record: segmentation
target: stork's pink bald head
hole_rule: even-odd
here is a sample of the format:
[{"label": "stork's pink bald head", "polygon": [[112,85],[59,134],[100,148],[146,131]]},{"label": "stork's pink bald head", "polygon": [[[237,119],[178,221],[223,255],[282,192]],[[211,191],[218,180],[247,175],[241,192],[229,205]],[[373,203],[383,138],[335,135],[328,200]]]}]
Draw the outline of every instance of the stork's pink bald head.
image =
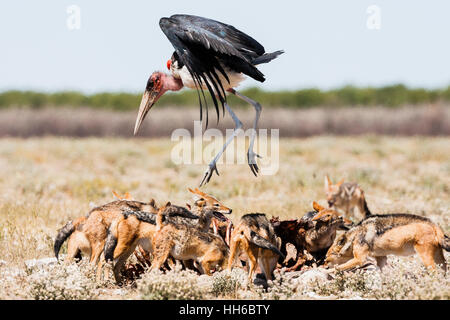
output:
[{"label": "stork's pink bald head", "polygon": [[142,123],[146,116],[149,111],[165,92],[170,91],[176,91],[180,90],[183,86],[181,80],[175,79],[172,75],[168,75],[162,72],[157,71],[152,73],[148,80],[140,105],[138,114],[135,125],[134,134],[136,135]]}]

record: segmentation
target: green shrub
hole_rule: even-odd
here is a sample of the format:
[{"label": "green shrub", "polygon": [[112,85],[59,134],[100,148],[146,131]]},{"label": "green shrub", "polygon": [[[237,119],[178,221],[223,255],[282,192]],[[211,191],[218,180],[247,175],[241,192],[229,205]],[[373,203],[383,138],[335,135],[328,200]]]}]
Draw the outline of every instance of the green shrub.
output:
[{"label": "green shrub", "polygon": [[[420,104],[433,103],[437,101],[450,101],[450,87],[439,90],[430,90],[421,88],[411,89],[399,84],[377,88],[370,87],[360,88],[352,86],[345,86],[341,88],[325,91],[314,88],[310,88],[292,91],[265,91],[258,88],[243,89],[242,93],[259,102],[266,107],[287,107],[302,108],[318,106],[328,106],[332,107],[345,106],[368,106],[381,105],[393,107],[409,104]],[[46,106],[63,106],[100,108],[121,111],[136,110],[140,103],[142,93],[109,93],[105,92],[88,95],[79,92],[69,91],[50,93],[44,93],[29,91],[18,91],[14,90],[0,93],[0,108],[18,107],[40,108]],[[184,90],[180,92],[165,94],[158,103],[158,107],[167,106],[191,106],[199,104],[199,96],[195,90]],[[228,100],[232,106],[248,106],[244,101],[231,95]],[[211,108],[213,104],[209,93],[205,91],[205,97],[208,104]],[[201,100],[204,97],[200,94]]]}]

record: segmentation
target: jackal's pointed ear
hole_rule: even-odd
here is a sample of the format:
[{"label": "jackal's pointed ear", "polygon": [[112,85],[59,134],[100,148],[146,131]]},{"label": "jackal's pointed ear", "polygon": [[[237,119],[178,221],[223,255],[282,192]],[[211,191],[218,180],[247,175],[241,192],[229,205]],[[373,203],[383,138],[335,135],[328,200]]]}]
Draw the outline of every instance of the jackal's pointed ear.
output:
[{"label": "jackal's pointed ear", "polygon": [[131,200],[132,198],[132,197],[127,191],[123,197],[123,199],[127,200]]},{"label": "jackal's pointed ear", "polygon": [[341,179],[337,184],[336,182],[336,186],[340,187],[343,183],[344,181],[344,179]]},{"label": "jackal's pointed ear", "polygon": [[317,212],[319,212],[325,209],[325,208],[318,204],[317,202],[313,201],[313,209]]},{"label": "jackal's pointed ear", "polygon": [[188,203],[186,203],[186,207],[190,210],[191,210],[191,205]]},{"label": "jackal's pointed ear", "polygon": [[123,199],[122,198],[122,197],[118,195],[118,193],[113,190],[112,192],[114,197],[119,200]]},{"label": "jackal's pointed ear", "polygon": [[193,201],[195,202],[202,199],[202,194],[198,188],[194,189],[196,190],[189,189],[189,190],[193,195]]},{"label": "jackal's pointed ear", "polygon": [[324,182],[324,188],[326,192],[329,190],[332,185],[332,182],[328,176],[329,175],[325,175]]},{"label": "jackal's pointed ear", "polygon": [[155,207],[155,200],[152,198],[149,203],[151,205],[149,206]]},{"label": "jackal's pointed ear", "polygon": [[195,190],[197,194],[201,195],[202,196],[206,196],[206,194],[197,188]]},{"label": "jackal's pointed ear", "polygon": [[167,208],[171,206],[171,202],[167,202],[165,205],[161,206],[158,210],[158,215],[160,214],[164,214],[164,212],[165,212]]},{"label": "jackal's pointed ear", "polygon": [[193,194],[193,200],[196,201],[200,199],[201,199],[201,193],[199,189],[197,188],[194,190],[193,190],[190,188],[187,189]]}]

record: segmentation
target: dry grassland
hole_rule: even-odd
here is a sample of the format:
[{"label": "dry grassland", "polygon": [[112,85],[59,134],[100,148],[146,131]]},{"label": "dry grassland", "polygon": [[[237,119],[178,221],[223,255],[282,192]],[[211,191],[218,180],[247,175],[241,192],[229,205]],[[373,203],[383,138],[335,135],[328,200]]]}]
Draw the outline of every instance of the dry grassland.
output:
[{"label": "dry grassland", "polygon": [[[154,197],[159,205],[168,200],[175,204],[183,205],[191,200],[187,188],[197,186],[207,165],[174,165],[169,157],[174,143],[167,139],[148,140],[134,139],[76,139],[48,137],[44,138],[21,139],[9,138],[0,140],[0,285],[0,298],[61,298],[65,299],[152,298],[222,298],[221,292],[232,298],[306,298],[362,296],[367,298],[422,299],[450,299],[450,276],[441,274],[431,275],[423,270],[417,257],[390,259],[391,275],[375,275],[369,279],[366,274],[357,273],[347,277],[336,278],[326,285],[317,283],[311,288],[287,280],[286,275],[281,275],[268,293],[262,293],[256,289],[248,291],[238,289],[240,273],[226,276],[218,274],[210,284],[202,277],[184,274],[182,284],[174,283],[178,293],[173,293],[162,284],[168,279],[177,278],[177,274],[145,276],[136,287],[117,289],[111,282],[102,286],[94,284],[89,274],[83,273],[83,267],[73,266],[65,268],[54,266],[50,271],[25,268],[23,261],[52,256],[53,241],[57,230],[69,220],[85,214],[93,207],[113,200],[112,191],[129,192],[136,200],[147,201]],[[311,209],[311,201],[316,200],[325,205],[323,185],[324,174],[329,174],[333,180],[344,178],[349,181],[357,181],[365,191],[370,210],[376,213],[412,213],[429,217],[450,235],[450,138],[397,138],[378,136],[353,137],[318,137],[303,139],[282,139],[280,147],[280,169],[276,175],[254,178],[247,165],[218,165],[220,177],[215,176],[203,190],[214,195],[233,210],[232,220],[236,221],[244,213],[261,212],[284,218],[300,217]],[[183,295],[184,290],[188,291],[198,285],[198,295]],[[197,278],[203,279],[200,284],[196,283]],[[155,284],[156,279],[165,279]]]}]

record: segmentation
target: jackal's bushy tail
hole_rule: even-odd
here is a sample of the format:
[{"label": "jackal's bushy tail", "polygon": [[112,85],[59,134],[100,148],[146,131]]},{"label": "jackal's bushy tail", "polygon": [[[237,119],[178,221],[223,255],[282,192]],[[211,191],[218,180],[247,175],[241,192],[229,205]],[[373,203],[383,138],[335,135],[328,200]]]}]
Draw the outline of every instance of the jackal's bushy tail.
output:
[{"label": "jackal's bushy tail", "polygon": [[119,219],[114,221],[113,221],[108,229],[107,236],[104,247],[104,257],[107,263],[114,260],[114,251],[117,245],[118,241],[118,232],[119,224],[122,220],[123,219]]},{"label": "jackal's bushy tail", "polygon": [[55,239],[54,246],[54,253],[56,258],[58,259],[60,249],[62,245],[73,232],[75,228],[72,221],[69,221],[64,227],[60,229]]},{"label": "jackal's bushy tail", "polygon": [[255,232],[251,230],[249,235],[246,235],[249,241],[257,246],[261,248],[270,250],[279,255],[284,259],[285,259],[285,255],[274,245],[270,242],[264,238],[260,236]]},{"label": "jackal's bushy tail", "polygon": [[79,218],[74,221],[69,221],[64,227],[60,229],[55,239],[54,246],[54,253],[56,258],[58,259],[60,249],[62,245],[73,232],[74,232],[78,225],[79,225],[85,221],[84,217],[80,218]]},{"label": "jackal's bushy tail", "polygon": [[104,250],[104,255],[106,262],[109,262],[114,260],[114,251],[117,245],[118,240],[111,231],[109,228],[108,233],[105,243]]}]

